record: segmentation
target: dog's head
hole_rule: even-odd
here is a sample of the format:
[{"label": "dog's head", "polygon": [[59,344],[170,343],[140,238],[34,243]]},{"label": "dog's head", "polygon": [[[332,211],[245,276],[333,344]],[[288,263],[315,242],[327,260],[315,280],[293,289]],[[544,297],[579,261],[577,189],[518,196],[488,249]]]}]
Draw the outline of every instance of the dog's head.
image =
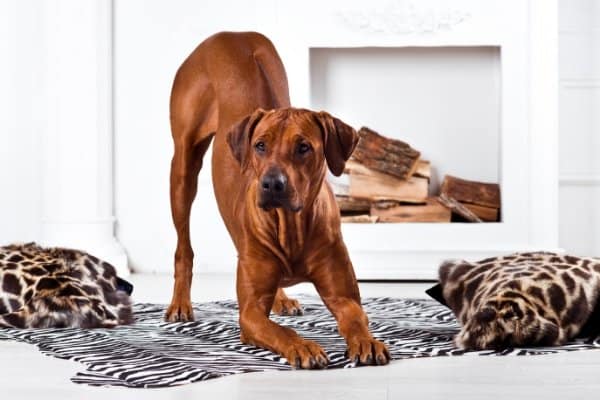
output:
[{"label": "dog's head", "polygon": [[227,140],[233,154],[245,174],[251,174],[257,185],[257,205],[266,210],[279,207],[293,211],[300,211],[309,199],[318,191],[325,176],[325,162],[334,175],[339,176],[358,141],[358,135],[353,128],[325,112],[314,112],[309,110],[289,108],[267,111],[260,109],[233,126],[228,134]]}]

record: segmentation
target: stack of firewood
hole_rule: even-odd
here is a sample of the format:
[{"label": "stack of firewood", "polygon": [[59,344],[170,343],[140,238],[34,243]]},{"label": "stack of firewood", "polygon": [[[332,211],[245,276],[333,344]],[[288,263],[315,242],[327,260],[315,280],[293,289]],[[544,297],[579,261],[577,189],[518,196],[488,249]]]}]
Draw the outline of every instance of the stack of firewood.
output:
[{"label": "stack of firewood", "polygon": [[351,158],[346,164],[345,173],[348,179],[348,185],[334,184],[334,190],[341,213],[343,222],[440,222],[463,221],[478,222],[499,220],[500,204],[500,190],[497,184],[469,181],[451,176],[445,176],[438,196],[430,196],[431,162],[421,159],[421,153],[403,141],[387,138],[364,126],[359,132],[360,140]]}]

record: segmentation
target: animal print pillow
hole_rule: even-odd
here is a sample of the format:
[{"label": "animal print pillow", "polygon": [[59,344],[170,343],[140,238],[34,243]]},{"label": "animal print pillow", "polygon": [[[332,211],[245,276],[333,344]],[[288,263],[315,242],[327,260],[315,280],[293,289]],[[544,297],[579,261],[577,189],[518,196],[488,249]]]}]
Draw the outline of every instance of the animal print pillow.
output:
[{"label": "animal print pillow", "polygon": [[539,252],[535,253],[520,253],[494,258],[489,258],[473,263],[462,260],[445,262],[440,266],[439,275],[443,298],[463,326],[455,339],[456,346],[466,349],[497,349],[515,346],[548,345],[560,345],[578,335],[595,309],[600,287],[600,264],[598,260],[551,253]]},{"label": "animal print pillow", "polygon": [[129,297],[132,287],[129,283],[118,278],[113,266],[81,251],[61,248],[44,248],[32,243],[22,245],[13,245],[0,247],[0,327],[29,328],[42,328],[57,327],[108,328],[132,322],[131,302]]}]

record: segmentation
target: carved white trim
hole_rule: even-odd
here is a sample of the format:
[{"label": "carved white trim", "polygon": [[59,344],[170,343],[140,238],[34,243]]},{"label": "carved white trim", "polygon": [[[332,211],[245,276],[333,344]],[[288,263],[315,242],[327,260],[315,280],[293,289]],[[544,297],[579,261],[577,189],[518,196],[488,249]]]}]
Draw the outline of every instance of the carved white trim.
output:
[{"label": "carved white trim", "polygon": [[470,18],[470,14],[463,10],[447,8],[432,5],[427,2],[418,2],[403,0],[394,0],[386,2],[375,8],[367,9],[363,8],[353,9],[348,8],[337,13],[344,23],[354,30],[378,33],[396,34],[419,33],[433,33],[444,30],[448,30]]}]

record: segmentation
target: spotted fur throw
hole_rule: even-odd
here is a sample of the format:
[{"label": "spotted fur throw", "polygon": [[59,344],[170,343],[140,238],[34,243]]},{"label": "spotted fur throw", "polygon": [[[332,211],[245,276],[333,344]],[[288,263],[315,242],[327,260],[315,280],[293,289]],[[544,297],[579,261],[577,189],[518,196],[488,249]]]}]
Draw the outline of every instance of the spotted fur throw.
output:
[{"label": "spotted fur throw", "polygon": [[91,255],[81,251],[61,248],[44,248],[32,243],[0,247],[0,327],[27,328],[65,328],[70,327],[93,328],[109,328],[132,322],[131,302],[128,293],[122,289],[120,282],[127,283],[117,278],[115,268]]},{"label": "spotted fur throw", "polygon": [[560,345],[577,336],[595,308],[600,288],[600,261],[590,258],[583,258],[552,253],[539,252],[535,253],[520,253],[494,258],[489,258],[473,263],[462,260],[444,262],[439,269],[440,283],[444,300],[463,326],[454,341],[457,346],[466,349],[499,349],[516,346],[546,345],[551,346]]}]

